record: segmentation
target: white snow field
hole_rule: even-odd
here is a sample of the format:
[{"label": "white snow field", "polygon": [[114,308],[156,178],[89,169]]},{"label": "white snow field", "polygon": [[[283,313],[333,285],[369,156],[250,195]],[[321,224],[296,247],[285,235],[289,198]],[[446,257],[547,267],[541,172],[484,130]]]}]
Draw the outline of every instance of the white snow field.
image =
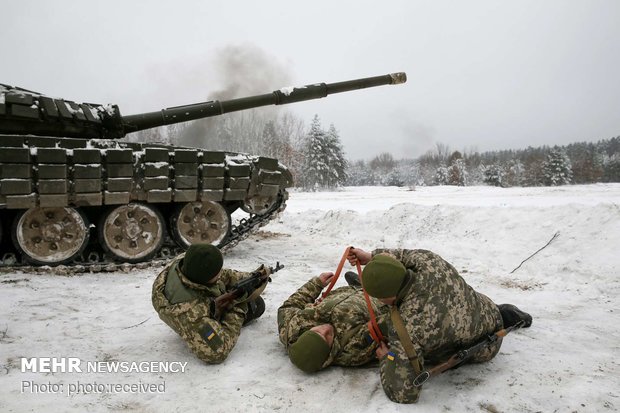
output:
[{"label": "white snow field", "polygon": [[[267,309],[262,318],[245,328],[229,358],[221,365],[206,365],[193,356],[179,337],[160,320],[151,305],[151,285],[160,268],[122,272],[68,276],[18,273],[0,274],[0,412],[52,411],[63,412],[131,411],[142,412],[293,412],[465,412],[603,412],[620,410],[620,252],[620,183],[546,188],[432,187],[405,188],[379,187],[345,188],[338,192],[292,193],[286,210],[278,219],[225,255],[225,266],[250,272],[261,263],[285,265],[264,293]],[[454,265],[469,284],[498,303],[512,303],[534,315],[533,327],[507,335],[499,355],[488,363],[464,366],[427,382],[417,405],[399,405],[388,400],[382,389],[376,364],[361,368],[332,367],[312,376],[294,369],[277,337],[276,313],[279,305],[311,276],[334,269],[348,244],[368,250],[378,247],[420,248],[434,250]],[[22,359],[37,357],[77,358],[83,372],[22,372]],[[184,372],[131,371],[139,362],[187,362]],[[558,233],[558,237],[514,272],[510,272]],[[124,362],[130,371],[107,372],[114,362]],[[101,362],[97,371],[86,371],[87,362]]]}]

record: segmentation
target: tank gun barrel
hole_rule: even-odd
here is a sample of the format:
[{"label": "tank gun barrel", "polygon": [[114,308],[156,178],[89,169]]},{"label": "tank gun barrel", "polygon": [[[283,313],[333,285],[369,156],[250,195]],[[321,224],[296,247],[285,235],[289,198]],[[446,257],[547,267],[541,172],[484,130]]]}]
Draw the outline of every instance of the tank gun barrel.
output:
[{"label": "tank gun barrel", "polygon": [[332,94],[390,84],[398,84],[406,82],[406,73],[400,72],[385,75],[331,83],[319,83],[298,87],[285,88],[266,94],[221,101],[211,101],[173,107],[154,112],[122,116],[117,105],[79,104],[71,101],[49,97],[23,89],[0,84],[0,134],[28,134],[44,136],[69,137],[88,139],[119,139],[130,133],[152,128],[220,115],[231,112],[271,105],[280,105],[321,98]]},{"label": "tank gun barrel", "polygon": [[326,84],[322,83],[312,84],[300,87],[280,89],[267,94],[222,101],[212,101],[174,107],[155,112],[125,116],[122,117],[122,133],[124,134],[166,125],[215,116],[222,115],[226,113],[271,105],[280,105],[322,98],[332,94],[391,84],[398,84],[406,82],[406,74],[401,72],[384,75]]}]

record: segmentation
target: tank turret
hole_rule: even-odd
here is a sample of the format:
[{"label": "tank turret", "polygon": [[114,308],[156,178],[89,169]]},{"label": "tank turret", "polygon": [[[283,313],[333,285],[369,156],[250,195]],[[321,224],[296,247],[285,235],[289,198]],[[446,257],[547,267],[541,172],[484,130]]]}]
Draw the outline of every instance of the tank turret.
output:
[{"label": "tank turret", "polygon": [[[118,106],[81,103],[49,97],[32,91],[0,84],[0,269],[30,264],[35,266],[67,264],[84,267],[113,269],[116,263],[129,264],[172,256],[196,242],[209,242],[225,250],[235,245],[284,209],[292,179],[289,170],[274,158],[149,143],[132,143],[117,141],[128,133],[270,105],[280,105],[325,97],[332,94],[383,85],[405,83],[405,72],[386,75],[326,84],[320,83],[277,90],[271,93],[229,100],[205,102],[168,108],[155,112],[121,116]],[[231,214],[240,209],[250,214],[233,224]]]}]

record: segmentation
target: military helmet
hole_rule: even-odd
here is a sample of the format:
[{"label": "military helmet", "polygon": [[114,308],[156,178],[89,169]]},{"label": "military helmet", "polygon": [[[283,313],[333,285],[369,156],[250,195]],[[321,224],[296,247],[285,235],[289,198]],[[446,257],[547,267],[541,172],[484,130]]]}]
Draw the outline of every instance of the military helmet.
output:
[{"label": "military helmet", "polygon": [[386,298],[393,297],[397,295],[405,279],[406,269],[402,263],[391,256],[385,255],[375,255],[365,267],[362,273],[362,283],[367,293],[372,296],[378,298]]},{"label": "military helmet", "polygon": [[223,265],[223,257],[219,249],[211,244],[205,243],[191,244],[182,260],[180,268],[182,273],[191,281],[200,284],[208,284],[220,271]]},{"label": "military helmet", "polygon": [[331,347],[321,335],[314,331],[309,330],[301,334],[297,341],[290,346],[288,350],[289,358],[294,365],[306,373],[312,373],[320,370],[325,362],[328,358],[331,350]]}]

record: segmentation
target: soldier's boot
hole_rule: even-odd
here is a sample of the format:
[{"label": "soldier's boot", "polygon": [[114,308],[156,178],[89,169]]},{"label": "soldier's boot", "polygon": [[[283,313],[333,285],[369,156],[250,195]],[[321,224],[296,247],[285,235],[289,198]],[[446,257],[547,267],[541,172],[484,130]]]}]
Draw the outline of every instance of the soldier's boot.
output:
[{"label": "soldier's boot", "polygon": [[532,318],[529,314],[524,312],[518,308],[514,305],[510,304],[502,304],[498,306],[503,322],[505,328],[511,327],[523,319],[524,323],[523,328],[531,326],[532,322]]},{"label": "soldier's boot", "polygon": [[350,271],[349,271],[345,273],[345,279],[347,282],[349,286],[360,287],[361,287],[361,283],[358,274],[354,272]]},{"label": "soldier's boot", "polygon": [[255,300],[248,302],[248,309],[246,313],[243,325],[244,326],[257,319],[264,313],[265,309],[265,302],[260,296]]}]

